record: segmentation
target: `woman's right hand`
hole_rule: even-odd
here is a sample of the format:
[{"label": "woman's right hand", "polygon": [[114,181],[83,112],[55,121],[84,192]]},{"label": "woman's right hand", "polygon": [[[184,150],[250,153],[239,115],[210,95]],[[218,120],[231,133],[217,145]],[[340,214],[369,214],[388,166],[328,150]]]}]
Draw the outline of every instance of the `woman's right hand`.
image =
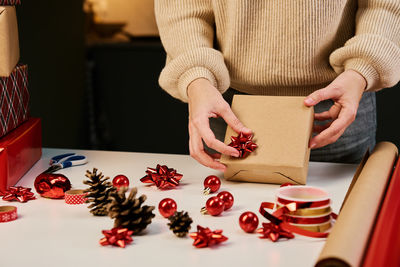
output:
[{"label": "woman's right hand", "polygon": [[210,118],[222,117],[231,128],[238,133],[242,132],[250,135],[252,131],[244,126],[234,114],[229,105],[223,98],[220,92],[212,85],[210,81],[204,78],[200,78],[195,80],[189,85],[187,90],[189,102],[189,143],[190,155],[200,163],[208,167],[222,171],[225,171],[226,166],[221,163],[217,160],[220,156],[219,154],[209,155],[204,149],[202,139],[207,145],[207,146],[221,153],[235,157],[239,157],[239,152],[233,148],[216,139],[214,134],[210,128],[209,119]]}]

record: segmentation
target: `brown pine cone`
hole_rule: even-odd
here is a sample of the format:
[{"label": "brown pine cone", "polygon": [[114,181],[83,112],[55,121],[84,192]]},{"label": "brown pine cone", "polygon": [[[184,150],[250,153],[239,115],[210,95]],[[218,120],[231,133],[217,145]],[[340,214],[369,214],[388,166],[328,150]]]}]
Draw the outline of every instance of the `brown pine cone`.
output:
[{"label": "brown pine cone", "polygon": [[170,221],[168,225],[175,235],[179,237],[182,237],[186,236],[188,232],[191,228],[191,226],[190,226],[193,221],[187,212],[182,211],[180,212],[176,212],[171,216],[168,218]]}]

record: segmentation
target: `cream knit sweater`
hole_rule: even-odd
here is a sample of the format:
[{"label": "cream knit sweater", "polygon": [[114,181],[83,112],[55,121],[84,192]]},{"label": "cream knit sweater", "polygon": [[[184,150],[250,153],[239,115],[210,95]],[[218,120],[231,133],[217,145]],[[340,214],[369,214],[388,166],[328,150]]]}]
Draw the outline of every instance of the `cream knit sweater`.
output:
[{"label": "cream knit sweater", "polygon": [[400,79],[400,0],[207,0],[155,0],[155,14],[162,42],[167,53],[167,63],[160,76],[159,80],[160,86],[173,96],[187,102],[187,87],[193,80],[202,77],[211,81],[222,94],[230,87],[249,94],[270,95],[306,95],[327,85],[340,73],[350,68],[363,75],[367,82],[367,90],[377,90],[395,85]]}]

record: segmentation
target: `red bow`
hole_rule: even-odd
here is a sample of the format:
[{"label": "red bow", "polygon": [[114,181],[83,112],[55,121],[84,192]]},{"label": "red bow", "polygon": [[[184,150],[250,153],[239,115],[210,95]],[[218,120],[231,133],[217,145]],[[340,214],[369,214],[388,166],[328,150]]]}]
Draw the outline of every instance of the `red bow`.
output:
[{"label": "red bow", "polygon": [[257,147],[257,143],[256,145],[252,140],[253,136],[252,134],[245,134],[241,132],[240,133],[237,137],[231,136],[231,143],[228,145],[238,150],[239,152],[239,157],[242,158],[246,157],[249,153],[253,152]]},{"label": "red bow", "polygon": [[229,239],[223,235],[222,234],[223,230],[218,230],[212,231],[208,228],[205,228],[199,225],[197,227],[197,232],[190,233],[189,235],[193,240],[194,238],[193,246],[196,246],[197,248],[201,248],[210,246],[227,241]]},{"label": "red bow", "polygon": [[270,239],[274,242],[275,242],[280,238],[286,238],[290,239],[295,237],[292,233],[281,228],[280,224],[277,225],[272,223],[262,223],[263,227],[258,229],[257,232],[261,234],[260,238],[265,239]]},{"label": "red bow", "polygon": [[33,192],[31,192],[31,188],[27,188],[20,186],[14,187],[16,186],[10,186],[9,189],[4,192],[0,192],[0,196],[2,196],[4,201],[12,201],[27,202],[27,201],[36,199]]},{"label": "red bow", "polygon": [[183,176],[182,174],[178,174],[176,170],[172,168],[168,168],[166,165],[162,165],[162,166],[158,164],[156,168],[157,169],[151,168],[147,168],[147,172],[146,170],[147,175],[140,179],[141,182],[146,183],[151,183],[155,184],[158,188],[162,188],[174,187],[178,185],[180,180]]},{"label": "red bow", "polygon": [[103,233],[105,237],[100,240],[99,243],[103,246],[109,245],[118,246],[123,248],[128,244],[130,244],[133,240],[131,236],[133,233],[133,231],[130,231],[126,228],[114,228],[110,230],[103,230],[102,233]]}]

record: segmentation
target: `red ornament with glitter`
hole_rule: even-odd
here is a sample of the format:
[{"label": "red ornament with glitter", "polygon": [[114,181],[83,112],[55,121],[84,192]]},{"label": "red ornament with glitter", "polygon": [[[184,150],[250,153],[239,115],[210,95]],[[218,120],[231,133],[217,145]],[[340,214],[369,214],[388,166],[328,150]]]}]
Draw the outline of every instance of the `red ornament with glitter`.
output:
[{"label": "red ornament with glitter", "polygon": [[217,197],[221,199],[224,203],[224,210],[228,210],[229,209],[233,206],[234,202],[234,198],[232,194],[230,192],[226,191],[221,191],[223,192],[218,193]]},{"label": "red ornament with glitter", "polygon": [[173,199],[169,198],[164,198],[166,199],[161,200],[158,206],[159,211],[160,213],[163,217],[167,218],[174,214],[177,210],[177,205],[175,201]]},{"label": "red ornament with glitter", "polygon": [[0,190],[0,195],[4,201],[18,201],[22,203],[27,202],[27,201],[36,199],[33,192],[31,192],[31,188],[27,188],[20,186],[10,186],[6,191],[2,192]]},{"label": "red ornament with glitter", "polygon": [[197,227],[197,232],[190,233],[189,235],[193,240],[194,238],[193,246],[200,248],[211,246],[227,241],[228,239],[226,236],[222,235],[223,230],[218,230],[212,231],[208,228],[205,228],[199,225]]},{"label": "red ornament with glitter", "polygon": [[220,189],[221,183],[221,182],[220,178],[214,175],[209,175],[211,176],[206,177],[204,181],[204,188],[203,193],[206,195],[216,192]]},{"label": "red ornament with glitter", "polygon": [[183,175],[178,173],[175,169],[171,168],[169,168],[165,165],[161,165],[157,164],[156,168],[147,168],[146,175],[147,173],[147,175],[140,179],[141,182],[155,184],[158,188],[163,189],[171,188],[179,185],[180,180],[182,179]]},{"label": "red ornament with glitter", "polygon": [[133,233],[133,231],[130,231],[126,228],[114,228],[110,230],[103,230],[102,233],[106,236],[99,241],[100,245],[105,246],[109,245],[116,246],[123,248],[128,244],[132,243],[133,240],[131,236]]},{"label": "red ornament with glitter", "polygon": [[213,216],[217,216],[221,214],[224,210],[224,207],[225,205],[223,200],[216,196],[208,199],[206,203],[206,207],[204,207],[201,209],[201,213],[205,214],[209,214]]},{"label": "red ornament with glitter", "polygon": [[252,140],[254,135],[250,134],[245,134],[241,132],[238,136],[234,137],[233,135],[231,138],[231,143],[228,145],[238,150],[239,152],[239,158],[244,158],[247,156],[257,148],[257,144],[255,144]]},{"label": "red ornament with glitter", "polygon": [[243,213],[242,213],[240,217],[239,218],[239,224],[242,230],[248,233],[252,233],[253,232],[257,229],[259,222],[257,215],[255,213],[248,211]]},{"label": "red ornament with glitter", "polygon": [[65,176],[61,174],[53,173],[41,173],[35,180],[34,185],[37,192],[43,197],[57,199],[64,198],[65,192],[71,189],[71,184],[69,179]]},{"label": "red ornament with glitter", "polygon": [[120,175],[115,176],[112,181],[114,187],[118,189],[120,189],[120,187],[129,187],[129,179],[124,175],[120,174]]}]

